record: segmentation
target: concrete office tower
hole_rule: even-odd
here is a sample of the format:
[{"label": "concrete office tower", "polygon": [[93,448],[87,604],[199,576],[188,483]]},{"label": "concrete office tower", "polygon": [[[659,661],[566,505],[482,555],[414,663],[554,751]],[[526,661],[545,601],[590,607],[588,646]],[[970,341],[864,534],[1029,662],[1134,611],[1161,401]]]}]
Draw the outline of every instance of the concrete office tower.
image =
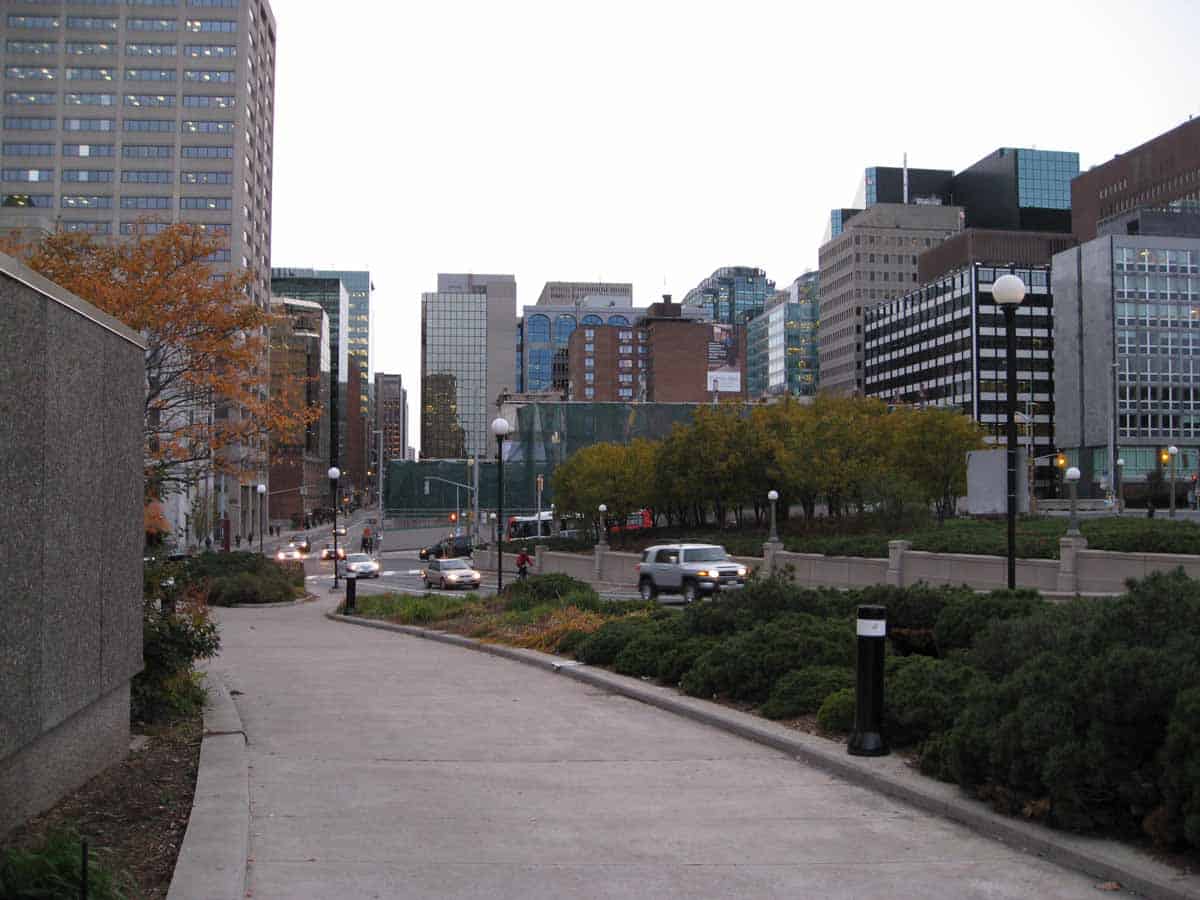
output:
[{"label": "concrete office tower", "polygon": [[422,294],[421,371],[421,458],[461,458],[495,453],[495,443],[488,426],[495,416],[500,395],[516,388],[516,282],[512,275],[438,274],[437,292]]},{"label": "concrete office tower", "polygon": [[859,213],[846,222],[842,233],[819,248],[819,279],[821,288],[819,348],[819,378],[822,389],[845,395],[863,394],[863,311],[880,302],[901,296],[917,286],[917,256],[961,230],[963,211],[960,207],[879,203]]},{"label": "concrete office tower", "polygon": [[269,499],[267,515],[269,523],[283,527],[299,526],[317,507],[324,506],[328,489],[329,446],[331,431],[329,423],[331,364],[329,345],[329,318],[318,302],[285,298],[273,298],[272,309],[277,321],[272,325],[270,358],[271,390],[274,397],[289,392],[306,406],[321,408],[321,418],[307,426],[273,436],[270,451]]},{"label": "concrete office tower", "polygon": [[316,270],[315,275],[322,277],[335,277],[340,279],[348,291],[349,305],[346,333],[348,356],[359,361],[363,375],[363,389],[360,395],[361,416],[370,416],[369,387],[373,370],[373,346],[371,328],[372,312],[371,293],[374,289],[369,270]]},{"label": "concrete office tower", "polygon": [[574,306],[588,296],[612,298],[618,306],[632,306],[632,283],[582,282],[552,282],[546,282],[536,303],[540,306]]},{"label": "concrete office tower", "polygon": [[785,289],[772,296],[761,314],[751,321],[747,329],[747,397],[753,399],[787,394],[798,397],[812,397],[818,388],[819,272],[812,271],[798,277]]},{"label": "concrete office tower", "polygon": [[827,243],[843,231],[846,223],[861,211],[881,203],[925,205],[952,205],[950,199],[953,171],[883,166],[872,166],[865,169],[862,179],[858,183],[853,207],[832,210],[822,243]]},{"label": "concrete office tower", "polygon": [[53,213],[65,230],[102,235],[131,235],[139,220],[196,222],[220,236],[226,245],[213,262],[216,269],[253,273],[249,296],[265,310],[270,304],[269,287],[275,51],[275,21],[266,0],[178,0],[178,4],[4,3],[4,61],[3,166],[0,201],[6,223]]},{"label": "concrete office tower", "polygon": [[349,339],[347,324],[349,316],[349,293],[343,281],[337,275],[323,275],[311,269],[273,268],[272,273],[272,290],[275,296],[314,301],[319,304],[328,316],[331,369],[329,465],[345,466],[346,438],[346,414],[348,409]]},{"label": "concrete office tower", "polygon": [[[217,271],[250,272],[249,298],[263,309],[270,308],[269,286],[276,22],[266,0],[238,0],[226,3],[180,0],[176,3],[3,3],[4,106],[0,132],[0,227],[35,234],[46,226],[107,237],[133,236],[143,220],[150,231],[176,221],[198,224],[223,241],[211,263]],[[244,470],[243,479],[197,471],[197,489],[218,491],[218,518],[229,519],[235,533],[248,534],[260,517],[253,484],[266,479],[261,464],[265,449],[252,444],[226,449],[227,462]],[[185,493],[168,496],[165,513],[182,537],[189,501]],[[213,415],[215,411],[196,408],[193,415]]]},{"label": "concrete office tower", "polygon": [[1117,479],[1126,482],[1126,499],[1144,500],[1150,479],[1170,473],[1159,461],[1158,452],[1173,444],[1182,451],[1176,458],[1179,503],[1200,465],[1200,328],[1200,203],[1177,201],[1169,205],[1128,211],[1101,225],[1100,236],[1054,256],[1052,279],[1054,293],[1056,442],[1082,471],[1081,489],[1092,493],[1104,482],[1112,485],[1112,464],[1123,457],[1125,464]]},{"label": "concrete office tower", "polygon": [[1100,221],[1145,205],[1163,206],[1177,200],[1200,200],[1200,118],[1195,118],[1082,174],[1071,182],[1072,231],[1080,242],[1089,241],[1098,234]]},{"label": "concrete office tower", "polygon": [[713,322],[731,325],[743,325],[762,310],[767,300],[775,292],[775,282],[767,278],[764,270],[750,267],[736,266],[717,269],[686,294],[682,306],[692,308],[701,308]]},{"label": "concrete office tower", "polygon": [[393,460],[403,461],[406,457],[408,427],[407,414],[407,392],[402,383],[402,376],[398,374],[375,373],[375,429],[383,432],[383,450],[382,463],[386,471],[387,464]]}]

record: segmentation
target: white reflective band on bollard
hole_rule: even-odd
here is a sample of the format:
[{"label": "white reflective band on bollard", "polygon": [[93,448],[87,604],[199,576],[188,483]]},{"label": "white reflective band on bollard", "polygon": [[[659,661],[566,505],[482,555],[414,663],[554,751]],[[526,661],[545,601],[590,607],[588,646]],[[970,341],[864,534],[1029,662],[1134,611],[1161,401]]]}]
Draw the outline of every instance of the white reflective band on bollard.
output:
[{"label": "white reflective band on bollard", "polygon": [[886,620],[880,619],[857,619],[857,636],[862,637],[886,637]]}]

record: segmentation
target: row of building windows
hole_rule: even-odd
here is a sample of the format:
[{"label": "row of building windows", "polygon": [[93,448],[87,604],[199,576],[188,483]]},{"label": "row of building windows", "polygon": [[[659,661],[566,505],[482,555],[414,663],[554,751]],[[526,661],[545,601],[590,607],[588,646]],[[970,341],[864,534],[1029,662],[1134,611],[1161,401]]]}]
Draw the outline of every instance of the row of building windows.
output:
[{"label": "row of building windows", "polygon": [[[58,78],[58,67],[46,67],[9,65],[5,67],[4,74],[6,78],[16,80],[52,81]],[[66,67],[63,74],[67,81],[114,81],[120,70],[106,67]],[[180,73],[174,69],[125,68],[124,79],[128,81],[176,82]],[[183,81],[199,83],[234,83],[237,74],[230,70],[206,70],[184,69]]]},{"label": "row of building windows", "polygon": [[[58,29],[65,21],[58,16],[11,14],[6,19],[7,27],[15,29],[38,30]],[[119,17],[81,16],[67,15],[65,19],[66,29],[100,31],[118,31],[120,26]],[[128,31],[161,32],[174,32],[180,30],[180,23],[178,19],[158,18],[126,17],[125,26]],[[184,19],[182,31],[193,33],[236,33],[238,29],[236,20],[196,19]]]},{"label": "row of building windows", "polygon": [[[132,57],[149,57],[172,58],[179,56],[180,46],[174,43],[140,42],[126,42],[124,55]],[[237,45],[185,44],[183,48],[183,57],[193,59],[232,59],[237,57]],[[58,55],[58,41],[41,41],[7,40],[6,52],[11,55]],[[110,56],[117,54],[117,45],[109,42],[78,42],[66,41],[62,47],[67,56]]]},{"label": "row of building windows", "polygon": [[[179,0],[67,0],[71,5],[101,7],[117,7],[123,5],[127,5],[131,7],[148,7],[175,8],[180,5]],[[184,6],[194,8],[218,8],[237,9],[239,4],[238,0],[185,0]],[[24,5],[55,6],[60,5],[54,0],[22,0]]]},{"label": "row of building windows", "polygon": [[[63,104],[69,106],[115,106],[117,101],[117,95],[110,93],[80,92],[68,92],[63,94]],[[182,107],[190,108],[233,109],[236,104],[236,97],[229,95],[182,95]],[[9,105],[56,105],[58,94],[51,92],[9,91],[4,94],[4,104]],[[152,108],[175,107],[179,98],[175,95],[125,94],[123,100],[124,106],[138,108]]]}]

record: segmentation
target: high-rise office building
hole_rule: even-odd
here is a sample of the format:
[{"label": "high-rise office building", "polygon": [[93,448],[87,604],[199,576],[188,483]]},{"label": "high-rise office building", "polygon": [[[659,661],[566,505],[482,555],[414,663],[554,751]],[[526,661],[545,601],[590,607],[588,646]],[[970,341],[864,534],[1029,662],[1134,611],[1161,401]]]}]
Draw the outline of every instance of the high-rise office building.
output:
[{"label": "high-rise office building", "polygon": [[270,451],[270,498],[267,512],[270,522],[282,526],[299,526],[316,508],[325,506],[328,489],[329,443],[330,439],[329,414],[331,364],[328,337],[328,317],[320,305],[312,301],[276,297],[272,302],[272,312],[277,317],[271,328],[270,356],[271,390],[274,396],[302,402],[304,406],[320,408],[322,418],[312,423],[273,435]]},{"label": "high-rise office building", "polygon": [[879,203],[848,220],[842,233],[821,247],[819,253],[820,307],[819,354],[819,378],[822,389],[848,395],[863,393],[863,311],[878,303],[899,297],[917,286],[917,256],[957,232],[962,224],[962,208],[949,206]]},{"label": "high-rise office building", "polygon": [[1033,232],[1064,233],[1071,231],[1071,182],[1079,174],[1079,157],[1077,152],[1013,148],[1000,148],[954,176],[952,183],[951,202],[964,208],[966,228],[1001,229]]},{"label": "high-rise office building", "polygon": [[1176,200],[1171,205],[1123,211],[1112,230],[1054,256],[1052,281],[1054,293],[1056,441],[1082,473],[1081,488],[1086,496],[1104,483],[1112,486],[1114,462],[1123,458],[1125,467],[1115,475],[1126,484],[1126,499],[1144,498],[1150,481],[1170,475],[1159,454],[1172,444],[1180,450],[1175,460],[1180,499],[1200,469],[1200,203]]},{"label": "high-rise office building", "polygon": [[1161,207],[1177,200],[1200,200],[1200,118],[1195,118],[1079,175],[1071,183],[1072,230],[1079,242],[1089,241],[1098,234],[1102,220],[1148,205]]},{"label": "high-rise office building", "polygon": [[786,289],[777,292],[768,302],[762,313],[751,321],[747,329],[747,396],[754,399],[785,394],[802,397],[815,395],[818,385],[819,272],[811,271],[795,279]]},{"label": "high-rise office building", "polygon": [[139,220],[191,222],[206,227],[226,245],[212,262],[217,269],[253,273],[249,296],[265,310],[271,301],[269,285],[276,22],[266,0],[180,0],[168,3],[4,3],[4,96],[0,209],[5,223],[19,223],[23,216],[45,216],[50,210],[64,230],[116,236],[134,234]]},{"label": "high-rise office building", "polygon": [[743,325],[762,310],[767,300],[775,292],[775,282],[767,278],[764,270],[750,267],[737,266],[720,268],[689,291],[684,297],[683,306],[703,309],[713,322],[731,325]]},{"label": "high-rise office building", "polygon": [[406,454],[408,429],[407,414],[407,391],[403,386],[401,374],[377,373],[375,375],[375,429],[382,432],[382,464],[386,467],[391,460],[405,460]]},{"label": "high-rise office building", "polygon": [[336,275],[323,275],[311,269],[273,268],[271,285],[273,296],[315,301],[323,308],[328,317],[331,367],[329,465],[345,466],[346,416],[348,406],[349,353],[348,346],[349,294],[343,281]]},{"label": "high-rise office building", "polygon": [[[3,3],[3,114],[0,123],[0,229],[30,237],[55,227],[112,239],[160,230],[166,223],[185,222],[201,226],[223,244],[210,259],[215,270],[252,274],[247,296],[264,311],[270,304],[269,286],[275,61],[275,21],[267,0],[178,0],[174,3],[30,2]],[[235,535],[257,530],[260,513],[255,483],[265,480],[266,446],[253,441],[224,449],[225,459],[244,474],[217,476],[201,465],[192,476],[215,489],[218,519],[228,521]],[[166,497],[170,521],[182,524],[187,513],[187,492]],[[238,415],[222,408],[217,415]]]},{"label": "high-rise office building", "polygon": [[857,184],[854,206],[832,210],[822,243],[827,243],[843,231],[846,223],[863,210],[882,203],[925,205],[951,205],[950,199],[953,171],[902,167],[874,166],[864,169],[863,177]]},{"label": "high-rise office building", "polygon": [[370,415],[369,387],[373,370],[373,345],[370,327],[372,318],[371,293],[374,289],[369,271],[355,270],[316,270],[315,275],[323,277],[336,277],[340,279],[348,291],[347,348],[348,356],[359,361],[363,374],[363,389],[359,398],[362,416]]},{"label": "high-rise office building", "polygon": [[512,392],[517,386],[515,359],[516,335],[516,282],[512,275],[439,274],[436,292],[422,294],[421,371],[421,458],[460,458],[489,454],[495,450],[489,427],[502,393]]}]

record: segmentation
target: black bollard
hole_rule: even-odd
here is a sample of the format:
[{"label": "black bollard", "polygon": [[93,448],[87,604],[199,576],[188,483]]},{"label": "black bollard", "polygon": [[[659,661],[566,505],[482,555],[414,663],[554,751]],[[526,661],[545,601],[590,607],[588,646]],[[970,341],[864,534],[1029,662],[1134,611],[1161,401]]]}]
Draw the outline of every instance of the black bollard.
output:
[{"label": "black bollard", "polygon": [[884,606],[865,605],[857,608],[857,671],[855,720],[848,746],[848,754],[862,756],[881,756],[890,753],[882,732],[884,693],[884,666],[887,610]]},{"label": "black bollard", "polygon": [[88,900],[89,894],[89,851],[87,838],[81,841],[81,864],[80,895],[81,900]]},{"label": "black bollard", "polygon": [[346,590],[344,612],[345,615],[352,615],[356,614],[356,585],[357,577],[352,573],[347,573],[345,578],[346,584]]}]

